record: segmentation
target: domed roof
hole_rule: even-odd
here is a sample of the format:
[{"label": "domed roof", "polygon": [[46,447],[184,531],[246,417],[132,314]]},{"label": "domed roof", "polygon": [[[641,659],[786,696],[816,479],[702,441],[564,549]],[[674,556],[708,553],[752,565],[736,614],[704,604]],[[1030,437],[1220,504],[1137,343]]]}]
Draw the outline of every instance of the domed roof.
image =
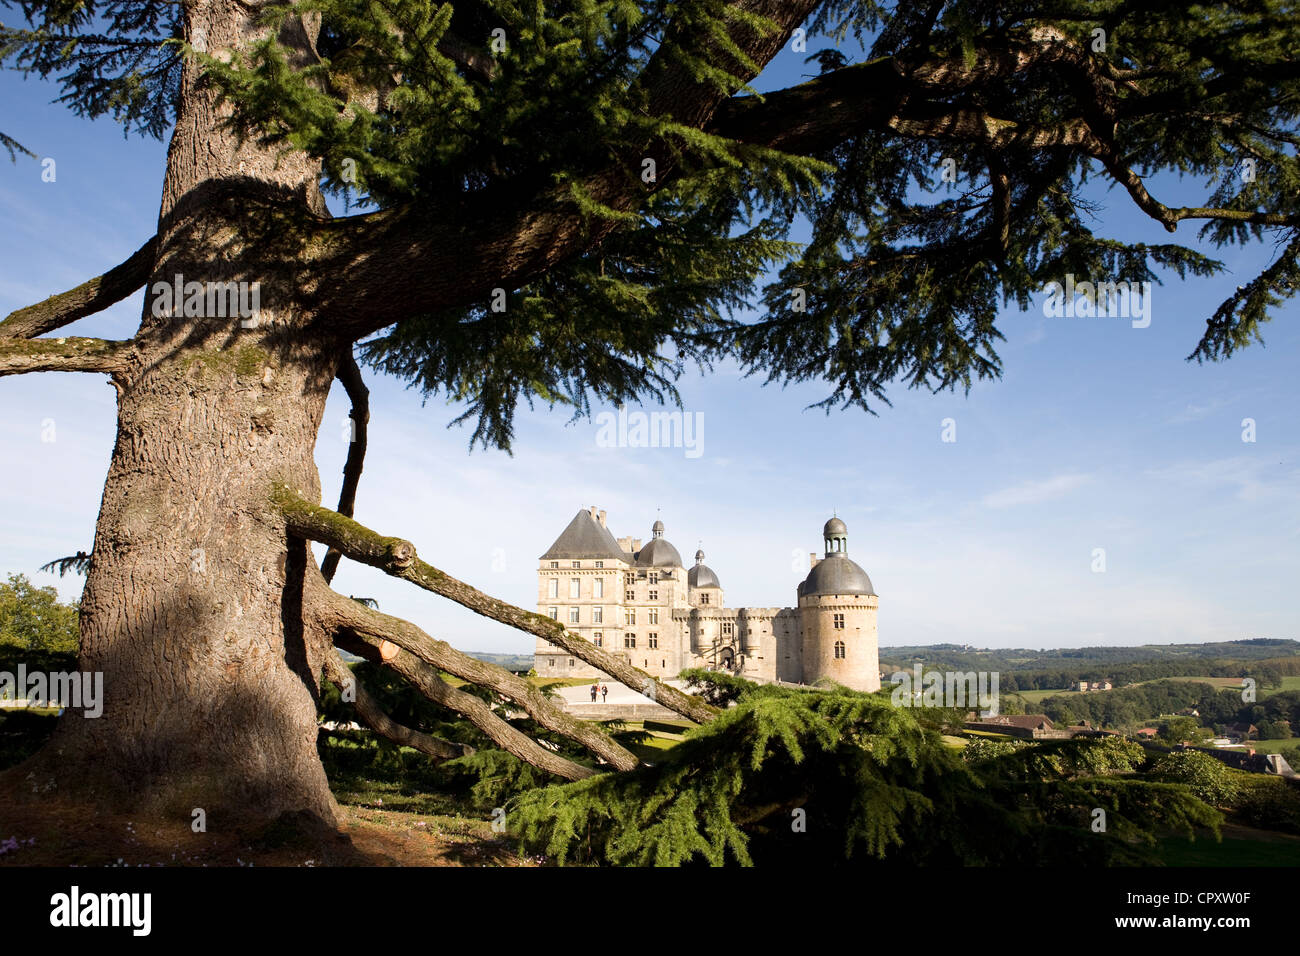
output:
[{"label": "domed roof", "polygon": [[675,568],[684,566],[680,555],[676,548],[663,537],[664,527],[663,522],[657,519],[652,528],[652,539],[635,556],[635,563],[637,567],[647,568],[654,567],[668,567]]},{"label": "domed roof", "polygon": [[682,567],[683,563],[679,553],[676,548],[663,537],[653,539],[636,554],[635,561],[636,566],[644,568],[655,567]]},{"label": "domed roof", "polygon": [[693,588],[721,588],[721,584],[714,571],[705,565],[697,564],[688,571],[688,585]]},{"label": "domed roof", "polygon": [[844,554],[837,553],[830,555],[816,564],[805,579],[799,586],[798,593],[799,597],[815,595],[838,594],[876,595],[869,577],[862,568]]},{"label": "domed roof", "polygon": [[848,531],[845,523],[837,517],[833,517],[825,523],[823,534],[824,537],[829,537],[833,535],[845,535]]},{"label": "domed roof", "polygon": [[713,570],[703,564],[704,553],[701,549],[696,552],[695,557],[696,563],[688,573],[688,586],[694,588],[721,588],[720,582]]}]

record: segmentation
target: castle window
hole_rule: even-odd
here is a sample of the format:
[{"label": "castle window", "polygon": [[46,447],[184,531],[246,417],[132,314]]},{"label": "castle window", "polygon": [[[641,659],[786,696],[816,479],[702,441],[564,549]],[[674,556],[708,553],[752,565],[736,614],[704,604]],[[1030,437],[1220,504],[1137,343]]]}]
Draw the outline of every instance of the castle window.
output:
[{"label": "castle window", "polygon": [[635,573],[629,571],[625,576],[625,583],[630,586],[634,584],[636,579],[635,577]]},{"label": "castle window", "polygon": [[549,579],[548,586],[548,595],[553,599],[558,598],[558,579]]},{"label": "castle window", "polygon": [[551,561],[549,566],[553,569],[558,569],[559,565],[559,561]]},{"label": "castle window", "polygon": [[603,647],[603,633],[598,631],[593,633],[593,642],[596,647]]},{"label": "castle window", "polygon": [[648,647],[651,649],[658,649],[658,637],[657,632],[650,632],[648,635]]},{"label": "castle window", "polygon": [[650,589],[648,592],[648,600],[653,601],[658,601],[658,593],[657,589]]},{"label": "castle window", "polygon": [[558,620],[558,607],[550,607],[548,610],[550,617],[555,620]]},{"label": "castle window", "polygon": [[834,655],[835,659],[845,659],[846,655],[846,649],[844,641],[836,641],[834,645]]},{"label": "castle window", "polygon": [[569,657],[568,662],[568,667],[572,668],[574,665],[574,659]]},{"label": "castle window", "polygon": [[659,624],[659,610],[656,608],[652,608],[648,610],[648,624]]},{"label": "castle window", "polygon": [[634,626],[636,623],[636,609],[627,609],[625,612],[625,626]]},{"label": "castle window", "polygon": [[547,666],[553,669],[555,662],[554,658],[549,658],[548,656],[547,661]]},{"label": "castle window", "polygon": [[733,636],[734,626],[732,622],[723,622],[722,627],[722,635],[725,637],[729,637]]},{"label": "castle window", "polygon": [[595,568],[600,569],[604,569],[604,562],[599,560],[595,561]]},{"label": "castle window", "polygon": [[630,588],[625,590],[625,602],[631,602],[635,600],[634,590]]},{"label": "castle window", "polygon": [[710,604],[710,595],[707,593],[700,593],[700,601],[701,605],[706,605]]},{"label": "castle window", "polygon": [[574,569],[579,569],[581,566],[581,562],[576,560],[571,563],[571,567]]},{"label": "castle window", "polygon": [[572,578],[570,581],[569,597],[575,599],[580,597],[580,578]]},{"label": "castle window", "polygon": [[593,598],[603,598],[603,579],[598,578],[593,581]]},{"label": "castle window", "polygon": [[574,624],[580,623],[580,608],[576,607],[572,607],[569,611],[569,623]]},{"label": "castle window", "polygon": [[648,578],[649,583],[654,584],[658,583],[659,579],[659,573],[655,571],[651,571]]},{"label": "castle window", "polygon": [[666,668],[666,661],[661,659],[661,669]]},{"label": "castle window", "polygon": [[844,614],[840,613],[833,614],[833,625],[834,629],[841,630],[845,628]]},{"label": "castle window", "polygon": [[597,606],[592,609],[592,624],[603,624],[603,607]]},{"label": "castle window", "polygon": [[636,648],[636,634],[628,633],[624,635],[624,647],[627,648],[632,649]]}]

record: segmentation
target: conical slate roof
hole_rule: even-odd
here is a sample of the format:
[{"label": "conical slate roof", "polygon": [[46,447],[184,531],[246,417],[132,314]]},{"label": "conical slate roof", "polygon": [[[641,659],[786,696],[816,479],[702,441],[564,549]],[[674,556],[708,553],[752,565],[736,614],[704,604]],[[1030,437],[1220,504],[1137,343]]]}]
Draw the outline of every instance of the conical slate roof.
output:
[{"label": "conical slate roof", "polygon": [[584,509],[579,511],[549,549],[542,555],[540,559],[611,558],[631,563],[631,556],[622,550],[609,530]]}]

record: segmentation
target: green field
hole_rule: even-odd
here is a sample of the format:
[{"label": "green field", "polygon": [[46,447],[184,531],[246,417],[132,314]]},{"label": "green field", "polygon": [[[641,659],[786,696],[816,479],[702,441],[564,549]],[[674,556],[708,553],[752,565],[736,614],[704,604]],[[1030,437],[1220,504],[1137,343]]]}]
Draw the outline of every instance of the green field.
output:
[{"label": "green field", "polygon": [[1163,837],[1158,840],[1159,854],[1165,866],[1283,867],[1300,866],[1300,838],[1242,827],[1224,826],[1222,842],[1218,842],[1208,833],[1200,836],[1193,842],[1182,836]]}]

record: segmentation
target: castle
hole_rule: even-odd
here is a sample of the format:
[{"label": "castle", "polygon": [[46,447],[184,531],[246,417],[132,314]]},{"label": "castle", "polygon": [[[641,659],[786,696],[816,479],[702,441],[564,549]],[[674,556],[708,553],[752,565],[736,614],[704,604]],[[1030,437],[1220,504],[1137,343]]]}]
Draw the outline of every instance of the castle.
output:
[{"label": "castle", "polygon": [[[615,538],[606,526],[606,513],[595,508],[580,510],[539,561],[538,611],[564,623],[567,629],[661,679],[671,679],[684,669],[698,667],[729,671],[755,681],[813,684],[825,678],[856,690],[874,691],[880,688],[877,625],[878,598],[865,571],[847,556],[847,525],[835,516],[824,525],[825,557],[810,556],[811,569],[797,590],[797,607],[727,608],[718,574],[704,564],[704,552],[696,551],[694,566],[686,570],[678,550],[664,537],[664,523],[656,521],[645,547],[638,538]],[[540,676],[598,678],[606,675],[539,637],[535,653],[535,668]]]}]

